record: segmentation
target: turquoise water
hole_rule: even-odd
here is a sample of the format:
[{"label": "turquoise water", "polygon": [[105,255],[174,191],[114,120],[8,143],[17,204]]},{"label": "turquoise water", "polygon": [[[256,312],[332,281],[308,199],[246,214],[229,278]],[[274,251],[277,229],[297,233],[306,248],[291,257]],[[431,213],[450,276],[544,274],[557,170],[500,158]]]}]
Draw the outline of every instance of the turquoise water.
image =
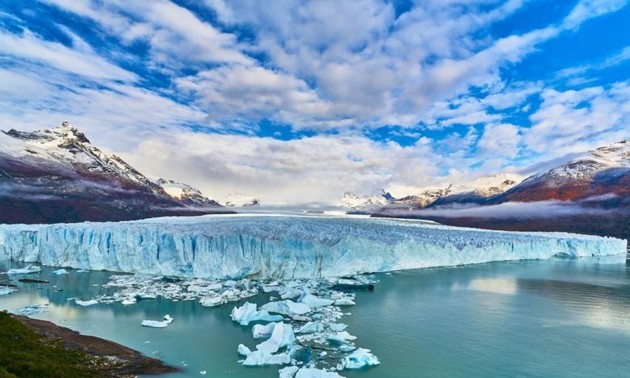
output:
[{"label": "turquoise water", "polygon": [[[502,262],[462,267],[427,269],[375,275],[380,281],[374,292],[358,293],[355,306],[346,309],[353,314],[340,319],[357,338],[356,345],[371,349],[381,360],[380,366],[356,372],[342,372],[348,377],[615,377],[630,376],[630,267],[618,259],[614,262],[595,259]],[[18,284],[19,292],[0,297],[0,309],[14,310],[31,304],[50,303],[48,312],[34,316],[89,334],[110,339],[185,369],[178,377],[191,376],[200,377],[199,371],[205,370],[208,377],[277,377],[277,368],[246,368],[238,365],[237,344],[243,343],[252,347],[260,341],[252,339],[250,327],[241,327],[230,320],[229,313],[236,303],[214,308],[205,308],[195,302],[174,302],[163,300],[145,300],[129,306],[100,304],[81,308],[67,298],[89,299],[99,294],[110,273],[70,271],[69,275],[55,276],[45,267],[43,273],[34,277],[50,280],[50,284]],[[152,329],[139,326],[143,319],[159,319],[168,312],[176,320],[166,329]],[[0,263],[0,271],[9,268],[9,262]],[[268,297],[262,295],[254,300],[264,303]],[[7,280],[7,275],[1,275],[0,283]],[[64,291],[55,292],[55,285]]]}]

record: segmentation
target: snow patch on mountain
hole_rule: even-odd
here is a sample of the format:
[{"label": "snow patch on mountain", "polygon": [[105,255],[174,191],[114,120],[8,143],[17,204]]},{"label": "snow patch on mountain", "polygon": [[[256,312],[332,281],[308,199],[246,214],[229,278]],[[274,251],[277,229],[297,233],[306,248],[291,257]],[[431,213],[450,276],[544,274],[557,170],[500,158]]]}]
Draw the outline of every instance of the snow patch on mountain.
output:
[{"label": "snow patch on mountain", "polygon": [[346,192],[342,198],[338,201],[337,205],[345,209],[352,210],[376,210],[385,206],[394,200],[390,193],[381,190],[380,192],[369,194],[371,195],[360,196],[350,192]]},{"label": "snow patch on mountain", "polygon": [[227,200],[224,206],[231,207],[246,207],[259,206],[262,202],[256,197],[241,193],[235,193],[227,196]]}]

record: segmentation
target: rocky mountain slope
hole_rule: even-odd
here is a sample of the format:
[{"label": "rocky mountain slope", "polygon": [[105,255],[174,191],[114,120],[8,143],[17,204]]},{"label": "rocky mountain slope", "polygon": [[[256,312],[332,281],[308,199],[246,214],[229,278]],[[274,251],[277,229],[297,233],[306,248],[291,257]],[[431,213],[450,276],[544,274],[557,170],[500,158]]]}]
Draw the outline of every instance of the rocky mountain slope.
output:
[{"label": "rocky mountain slope", "polygon": [[555,168],[529,177],[518,184],[505,181],[502,186],[477,195],[467,192],[460,194],[451,194],[438,198],[427,207],[419,205],[405,210],[387,207],[374,216],[405,217],[427,219],[450,225],[493,229],[527,231],[562,231],[611,236],[630,239],[630,140],[624,140],[589,152]]},{"label": "rocky mountain slope", "polygon": [[493,204],[511,201],[528,202],[548,200],[576,201],[588,206],[607,207],[630,207],[630,140],[625,140],[584,153],[585,154],[549,171],[531,176],[518,185],[502,194],[493,197],[489,203]]},{"label": "rocky mountain slope", "polygon": [[[65,121],[60,127],[30,132],[12,130],[0,132],[0,223],[44,223],[90,221],[126,220],[169,215],[198,214],[221,210],[217,203],[206,198],[193,188],[182,189],[182,195],[176,196],[169,194],[161,184],[150,180],[116,155],[110,155],[93,146],[84,134]],[[170,190],[173,185],[164,183]]]}]

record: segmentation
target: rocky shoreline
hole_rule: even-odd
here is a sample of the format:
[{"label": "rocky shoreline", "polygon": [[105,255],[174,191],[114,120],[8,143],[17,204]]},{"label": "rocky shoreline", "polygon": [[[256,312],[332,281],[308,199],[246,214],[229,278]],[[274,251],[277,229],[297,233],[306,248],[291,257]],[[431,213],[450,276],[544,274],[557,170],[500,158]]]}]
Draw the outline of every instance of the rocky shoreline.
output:
[{"label": "rocky shoreline", "polygon": [[35,319],[19,315],[10,316],[26,326],[32,331],[41,336],[44,343],[51,342],[59,342],[64,349],[81,352],[93,358],[96,365],[95,376],[104,377],[126,377],[141,375],[156,375],[180,371],[180,369],[170,366],[159,360],[145,356],[137,351],[111,341],[92,336],[83,335],[75,331],[57,325],[49,321]]}]

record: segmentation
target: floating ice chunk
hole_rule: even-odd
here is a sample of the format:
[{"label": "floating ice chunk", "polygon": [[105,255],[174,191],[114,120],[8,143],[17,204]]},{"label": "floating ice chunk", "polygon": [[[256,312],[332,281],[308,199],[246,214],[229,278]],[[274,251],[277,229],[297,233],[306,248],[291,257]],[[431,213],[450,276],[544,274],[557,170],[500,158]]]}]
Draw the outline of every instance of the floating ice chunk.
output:
[{"label": "floating ice chunk", "polygon": [[293,329],[291,325],[283,323],[273,323],[273,330],[269,339],[257,345],[255,349],[266,352],[271,354],[277,352],[281,348],[293,344],[295,341],[295,337]]},{"label": "floating ice chunk", "polygon": [[343,365],[345,369],[357,369],[361,368],[365,366],[370,366],[379,365],[380,363],[377,357],[372,354],[369,349],[359,348],[351,354],[343,359]]},{"label": "floating ice chunk", "polygon": [[10,294],[18,290],[15,287],[0,285],[0,295],[5,295]]},{"label": "floating ice chunk", "polygon": [[16,274],[14,275],[21,274],[27,274],[41,272],[41,268],[30,264],[27,267],[23,268],[17,268],[9,269],[6,274]]},{"label": "floating ice chunk", "polygon": [[261,306],[261,310],[266,310],[270,312],[289,316],[290,315],[302,315],[310,312],[311,308],[307,304],[301,303],[297,303],[290,300],[283,300],[281,301],[271,302]]},{"label": "floating ice chunk", "polygon": [[330,323],[329,326],[330,330],[334,332],[340,332],[344,331],[347,327],[347,325],[346,324],[338,323]]},{"label": "floating ice chunk", "polygon": [[29,305],[25,307],[15,311],[13,311],[13,313],[18,315],[29,316],[29,317],[37,314],[44,313],[48,311],[48,304],[35,304],[33,305]]},{"label": "floating ice chunk", "polygon": [[298,300],[299,303],[303,303],[307,305],[312,308],[324,307],[332,305],[334,301],[329,299],[321,298],[304,291]]},{"label": "floating ice chunk", "polygon": [[242,344],[239,344],[237,350],[237,352],[241,355],[246,357],[250,355],[252,352],[248,347]]},{"label": "floating ice chunk", "polygon": [[121,301],[121,303],[124,305],[131,305],[136,303],[137,301],[135,297],[128,297]]},{"label": "floating ice chunk", "polygon": [[279,378],[293,378],[298,370],[299,370],[299,367],[295,366],[289,366],[279,370]]},{"label": "floating ice chunk", "polygon": [[356,340],[356,336],[354,336],[350,334],[346,331],[341,331],[343,332],[338,332],[332,335],[328,336],[327,340],[331,341],[335,341],[341,343],[345,343],[349,341]]},{"label": "floating ice chunk", "polygon": [[57,270],[56,270],[52,272],[53,274],[58,275],[64,275],[68,274],[68,271],[62,268]]},{"label": "floating ice chunk", "polygon": [[75,302],[77,305],[85,307],[97,304],[99,303],[98,300],[94,299],[84,301],[76,299],[75,298]]},{"label": "floating ice chunk", "polygon": [[250,325],[249,323],[257,321],[263,321],[267,322],[282,321],[283,317],[279,315],[272,315],[266,310],[257,311],[257,305],[249,302],[247,302],[240,307],[234,307],[231,313],[231,319],[236,322],[244,326]]},{"label": "floating ice chunk", "polygon": [[289,364],[291,360],[287,353],[280,353],[274,355],[264,351],[260,350],[256,350],[251,353],[245,360],[243,363],[244,366],[255,366],[274,365],[278,365]]},{"label": "floating ice chunk", "polygon": [[173,322],[173,318],[169,315],[168,314],[164,316],[164,320],[162,321],[148,320],[143,320],[141,323],[142,326],[156,328],[164,328],[171,324]]},{"label": "floating ice chunk", "polygon": [[202,375],[206,375],[207,373],[208,372],[204,370],[199,372],[201,376]]},{"label": "floating ice chunk", "polygon": [[345,297],[337,299],[334,301],[334,305],[339,306],[349,306],[356,305],[356,304],[352,298],[348,297]]},{"label": "floating ice chunk", "polygon": [[227,303],[227,302],[226,298],[221,295],[215,295],[213,296],[207,296],[200,299],[200,304],[205,307],[211,307],[216,306]]},{"label": "floating ice chunk", "polygon": [[324,325],[320,322],[316,321],[312,321],[305,324],[297,330],[297,333],[305,334],[309,334],[313,333],[322,332],[324,331]]},{"label": "floating ice chunk", "polygon": [[270,323],[266,325],[255,324],[252,330],[253,336],[255,338],[266,338],[270,337],[274,329],[275,325],[275,323]]},{"label": "floating ice chunk", "polygon": [[330,372],[314,368],[300,368],[294,377],[297,378],[344,378],[335,372]]},{"label": "floating ice chunk", "polygon": [[354,345],[347,344],[343,344],[338,347],[338,350],[342,352],[351,352],[358,348],[356,348]]}]

